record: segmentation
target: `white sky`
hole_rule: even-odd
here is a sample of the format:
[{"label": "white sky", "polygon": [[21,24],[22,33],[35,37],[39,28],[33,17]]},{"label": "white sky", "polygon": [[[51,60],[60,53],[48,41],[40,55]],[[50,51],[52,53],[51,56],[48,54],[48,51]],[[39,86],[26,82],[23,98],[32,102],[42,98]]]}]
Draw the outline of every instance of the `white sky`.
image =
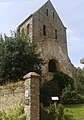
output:
[{"label": "white sky", "polygon": [[[56,10],[62,21],[67,28],[67,33],[68,49],[68,53],[71,60],[73,64],[77,67],[84,67],[84,65],[80,64],[80,59],[84,57],[84,24],[84,0],[51,0]],[[34,12],[44,4],[47,0],[0,0],[0,33],[7,33],[5,34],[9,35],[10,31],[16,29],[19,24],[27,18],[30,14]]]}]

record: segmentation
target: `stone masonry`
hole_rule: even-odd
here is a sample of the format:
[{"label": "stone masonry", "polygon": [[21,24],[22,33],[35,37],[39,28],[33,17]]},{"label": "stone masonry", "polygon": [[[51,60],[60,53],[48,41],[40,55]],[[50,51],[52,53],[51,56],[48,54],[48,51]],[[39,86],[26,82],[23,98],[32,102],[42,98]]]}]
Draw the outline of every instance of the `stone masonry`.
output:
[{"label": "stone masonry", "polygon": [[40,120],[40,97],[39,99],[40,93],[40,78],[39,80],[40,76],[37,73],[33,72],[31,72],[27,74],[23,77],[24,79],[24,81],[22,81],[15,83],[11,83],[7,85],[3,86],[0,86],[0,111],[4,110],[6,111],[7,109],[14,108],[17,106],[19,106],[20,103],[22,103],[20,102],[25,103],[24,109],[25,111],[26,116],[26,120]]},{"label": "stone masonry", "polygon": [[67,45],[66,31],[66,27],[63,24],[57,13],[50,0],[48,0],[42,7],[32,14],[18,26],[17,31],[22,32],[23,32],[24,29],[24,33],[28,35],[30,37],[31,41],[34,41],[37,45],[37,52],[39,52],[41,53],[41,57],[46,63],[46,64],[42,66],[42,72],[45,79],[46,80],[50,80],[52,75],[53,70],[55,73],[55,69],[62,71],[72,77],[75,73],[75,69],[70,60],[68,56]]},{"label": "stone masonry", "polygon": [[0,87],[0,110],[5,110],[9,108],[12,108],[19,105],[21,101],[24,101],[25,96],[24,92],[25,94],[25,88],[24,81],[22,81],[15,83],[11,83],[7,85],[1,86]]},{"label": "stone masonry", "polygon": [[32,73],[29,73],[23,77],[25,80],[25,112],[27,116],[27,119],[25,120],[39,120],[40,118],[40,98],[39,100],[40,92],[40,83],[39,78],[40,76],[34,72],[30,72]]}]

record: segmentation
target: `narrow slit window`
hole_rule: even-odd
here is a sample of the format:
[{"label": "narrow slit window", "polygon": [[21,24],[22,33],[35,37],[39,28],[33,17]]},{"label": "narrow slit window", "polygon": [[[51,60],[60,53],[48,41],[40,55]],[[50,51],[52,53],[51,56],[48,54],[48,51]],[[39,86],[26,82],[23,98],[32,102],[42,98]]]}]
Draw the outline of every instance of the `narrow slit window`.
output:
[{"label": "narrow slit window", "polygon": [[55,16],[53,11],[53,13],[53,19]]},{"label": "narrow slit window", "polygon": [[46,25],[43,25],[43,35],[46,35]]},{"label": "narrow slit window", "polygon": [[30,24],[28,24],[27,27],[27,34],[29,34]]},{"label": "narrow slit window", "polygon": [[57,30],[55,28],[55,39],[57,39]]},{"label": "narrow slit window", "polygon": [[46,14],[48,17],[48,9],[46,9]]}]

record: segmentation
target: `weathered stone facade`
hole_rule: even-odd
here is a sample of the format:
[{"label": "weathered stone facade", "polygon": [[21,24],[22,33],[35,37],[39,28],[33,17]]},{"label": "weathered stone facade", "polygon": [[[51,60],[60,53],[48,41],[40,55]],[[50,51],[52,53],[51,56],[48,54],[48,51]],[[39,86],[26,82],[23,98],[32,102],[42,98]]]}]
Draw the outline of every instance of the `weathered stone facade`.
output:
[{"label": "weathered stone facade", "polygon": [[[38,47],[38,51],[39,53],[40,51],[42,59],[47,63],[43,66],[42,67],[42,72],[45,79],[45,80],[49,80],[51,79],[51,75],[54,70],[55,72],[55,69],[58,69],[62,71],[70,76],[73,76],[75,72],[75,69],[73,65],[72,65],[70,60],[68,56],[67,47],[66,29],[66,28],[63,24],[59,17],[50,0],[48,0],[41,8],[31,15],[24,21],[19,25],[17,31],[18,29],[21,33],[23,28],[24,30],[24,32],[29,35],[29,37],[37,43]],[[29,24],[29,28],[28,26]],[[30,32],[27,32],[28,31]]]},{"label": "weathered stone facade", "polygon": [[22,81],[15,83],[11,83],[7,85],[1,86],[0,87],[0,110],[6,110],[6,109],[14,107],[19,105],[21,101],[24,101],[25,96],[24,92],[25,94],[25,88],[24,81]]},{"label": "weathered stone facade", "polygon": [[40,82],[39,77],[40,77],[37,73],[33,72],[29,73],[23,77],[25,80],[25,110],[26,116],[27,114],[26,120],[40,120]]}]

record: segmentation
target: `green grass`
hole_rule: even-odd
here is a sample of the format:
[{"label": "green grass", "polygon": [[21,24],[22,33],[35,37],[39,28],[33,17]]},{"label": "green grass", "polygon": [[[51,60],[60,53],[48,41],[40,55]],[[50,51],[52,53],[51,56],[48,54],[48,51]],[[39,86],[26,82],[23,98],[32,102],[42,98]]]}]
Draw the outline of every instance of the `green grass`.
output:
[{"label": "green grass", "polygon": [[84,104],[82,105],[72,105],[64,106],[64,110],[65,114],[73,115],[74,119],[77,120],[84,120]]}]

